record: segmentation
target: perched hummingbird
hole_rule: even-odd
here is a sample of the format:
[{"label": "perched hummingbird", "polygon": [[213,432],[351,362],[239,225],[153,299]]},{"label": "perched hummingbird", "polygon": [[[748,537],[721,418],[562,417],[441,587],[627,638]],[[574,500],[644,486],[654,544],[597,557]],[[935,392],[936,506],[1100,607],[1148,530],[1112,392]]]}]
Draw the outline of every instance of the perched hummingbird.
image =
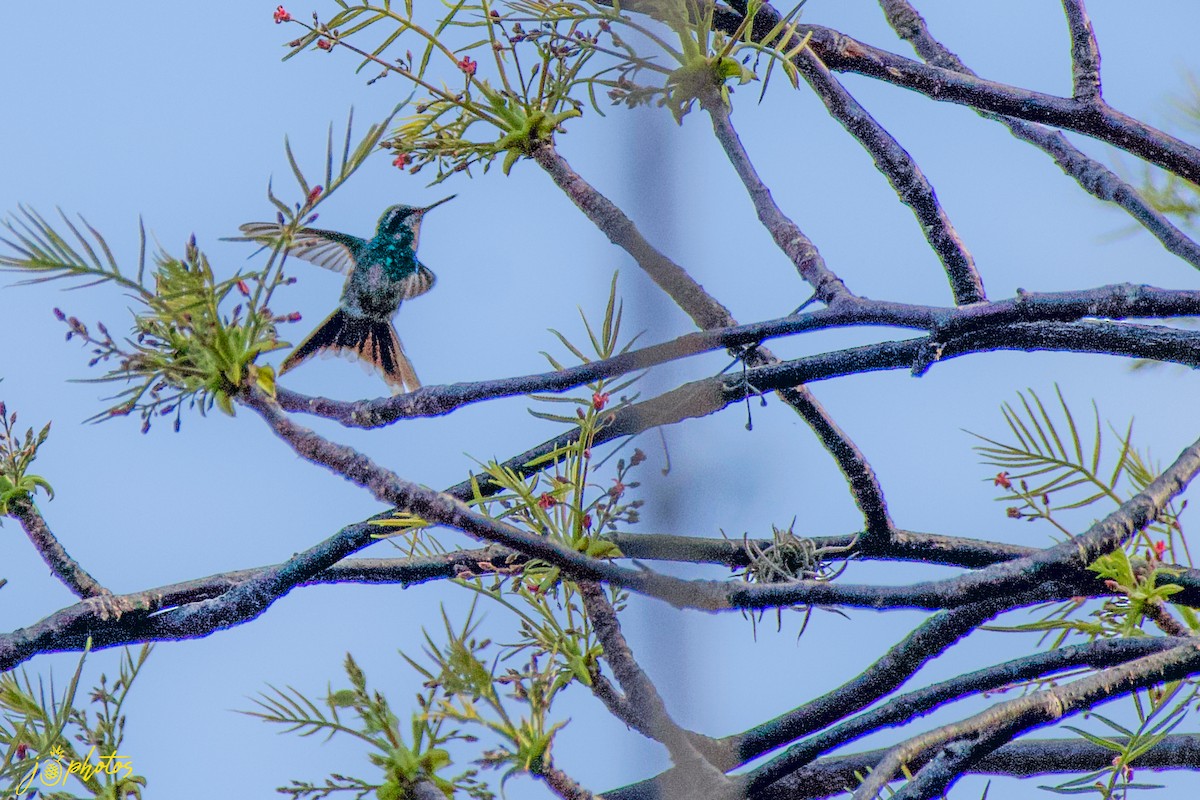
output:
[{"label": "perched hummingbird", "polygon": [[[285,373],[316,353],[327,350],[362,359],[376,367],[395,393],[419,388],[421,384],[403,348],[392,322],[402,301],[421,295],[434,286],[435,275],[416,258],[421,223],[426,212],[456,197],[452,195],[426,207],[392,205],[380,217],[375,235],[369,240],[338,232],[311,228],[300,229],[293,237],[287,253],[322,267],[348,274],[337,309],[316,328],[283,362],[279,374]],[[249,223],[239,227],[245,236],[240,239],[270,245],[278,242],[283,227],[276,223]]]}]

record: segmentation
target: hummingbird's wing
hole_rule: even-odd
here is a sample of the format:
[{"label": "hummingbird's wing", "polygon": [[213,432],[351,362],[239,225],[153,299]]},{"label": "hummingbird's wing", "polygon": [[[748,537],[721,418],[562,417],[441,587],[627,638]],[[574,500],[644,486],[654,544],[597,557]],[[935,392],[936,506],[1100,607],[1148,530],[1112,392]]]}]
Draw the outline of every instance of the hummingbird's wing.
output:
[{"label": "hummingbird's wing", "polygon": [[401,287],[402,299],[410,299],[421,295],[429,291],[433,286],[436,280],[434,273],[427,267],[417,261],[417,270],[412,274],[401,280]]},{"label": "hummingbird's wing", "polygon": [[[331,270],[348,274],[355,265],[357,255],[367,245],[364,239],[338,232],[304,227],[295,233],[288,251],[290,255]],[[270,246],[277,243],[283,231],[283,226],[277,223],[246,223],[239,228],[245,235],[234,240],[255,241]]]}]

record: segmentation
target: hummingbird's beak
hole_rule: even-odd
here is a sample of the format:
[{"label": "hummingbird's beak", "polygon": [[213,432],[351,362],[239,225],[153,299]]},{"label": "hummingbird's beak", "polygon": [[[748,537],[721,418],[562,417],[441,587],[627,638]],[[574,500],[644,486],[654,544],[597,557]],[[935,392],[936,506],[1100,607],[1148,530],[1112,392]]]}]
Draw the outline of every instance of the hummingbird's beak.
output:
[{"label": "hummingbird's beak", "polygon": [[420,209],[420,213],[423,215],[429,211],[455,198],[457,195],[451,195],[428,206]]}]

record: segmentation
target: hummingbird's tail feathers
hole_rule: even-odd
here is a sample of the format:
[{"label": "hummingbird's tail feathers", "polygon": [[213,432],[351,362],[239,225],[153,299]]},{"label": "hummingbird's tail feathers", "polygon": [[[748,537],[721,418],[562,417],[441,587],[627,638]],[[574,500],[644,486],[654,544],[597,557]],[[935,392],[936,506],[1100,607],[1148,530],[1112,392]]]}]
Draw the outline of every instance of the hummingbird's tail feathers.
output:
[{"label": "hummingbird's tail feathers", "polygon": [[312,356],[323,351],[338,353],[374,366],[396,393],[420,388],[421,384],[411,363],[407,357],[397,334],[390,322],[350,316],[339,308],[317,327],[282,363],[279,374],[285,373]]}]

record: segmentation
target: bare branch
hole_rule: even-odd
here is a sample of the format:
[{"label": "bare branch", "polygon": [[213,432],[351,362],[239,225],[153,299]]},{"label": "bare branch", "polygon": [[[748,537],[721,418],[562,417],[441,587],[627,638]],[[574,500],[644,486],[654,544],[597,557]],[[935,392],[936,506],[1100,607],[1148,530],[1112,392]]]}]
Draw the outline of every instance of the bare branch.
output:
[{"label": "bare branch", "polygon": [[[857,73],[924,94],[934,100],[964,105],[981,112],[988,112],[1075,131],[1115,146],[1195,183],[1200,183],[1200,149],[1109,107],[1027,90],[983,79],[973,75],[919,63],[870,45],[824,26],[799,24],[796,30],[802,35],[812,33],[809,45],[826,66],[836,71]],[[765,3],[754,20],[752,31],[759,39],[780,20],[779,12]],[[723,26],[730,29],[738,24],[736,20],[724,20]]]},{"label": "bare branch", "polygon": [[1093,27],[1083,0],[1063,0],[1063,6],[1067,17],[1072,43],[1071,49],[1073,94],[1075,99],[1083,102],[1096,103],[1102,102],[1101,92],[1100,69],[1101,58]]},{"label": "bare branch", "polygon": [[977,693],[993,691],[1076,667],[1103,668],[1124,664],[1135,659],[1185,644],[1187,638],[1158,638],[1108,639],[1085,644],[1067,646],[1000,663],[904,694],[889,697],[887,703],[789,748],[783,753],[745,776],[747,795],[756,796],[769,786],[811,763],[821,754],[880,729],[905,724],[949,702]]},{"label": "bare branch", "polygon": [[580,581],[578,587],[583,603],[597,637],[604,649],[604,656],[625,693],[628,711],[637,721],[635,728],[667,746],[677,769],[677,789],[685,789],[694,796],[717,797],[738,797],[731,782],[697,747],[699,737],[684,730],[672,719],[655,686],[637,662],[622,632],[616,614],[601,585],[591,581]]},{"label": "bare branch", "polygon": [[[1169,251],[1200,270],[1200,246],[1145,200],[1137,190],[1101,163],[1091,158],[1070,143],[1062,133],[1022,120],[979,111],[982,116],[1005,125],[1015,137],[1034,145],[1051,156],[1061,169],[1085,190],[1099,199],[1114,203],[1126,211]],[[952,52],[931,35],[923,18],[907,0],[879,0],[889,23],[901,38],[911,43],[922,58],[934,65],[970,75],[975,74]]]},{"label": "bare branch", "polygon": [[628,252],[645,272],[703,329],[721,328],[736,324],[729,311],[709,295],[686,271],[647,242],[635,225],[617,206],[583,179],[552,146],[546,144],[534,151],[533,157],[575,204],[614,244]]},{"label": "bare branch", "polygon": [[53,574],[76,596],[84,599],[112,596],[111,592],[102,585],[68,554],[51,531],[31,499],[26,497],[18,497],[8,502],[9,515],[18,520],[25,533]]},{"label": "bare branch", "polygon": [[916,753],[938,751],[938,755],[917,773],[907,787],[909,800],[939,796],[972,764],[1024,730],[1056,721],[1118,694],[1185,677],[1200,670],[1200,643],[1189,639],[1185,644],[1058,686],[996,705],[959,723],[947,725],[913,738],[891,749],[853,795],[854,800],[872,800]]},{"label": "bare branch", "polygon": [[[1026,740],[1004,745],[974,765],[970,773],[1023,777],[1060,773],[1086,772],[1110,767],[1114,751],[1077,738]],[[825,758],[798,770],[757,796],[755,800],[804,800],[842,795],[881,760],[886,751],[881,749],[848,755]],[[1172,734],[1131,763],[1138,769],[1194,769],[1200,766],[1200,734]],[[924,765],[928,759],[918,757],[909,766],[915,769]]]},{"label": "bare branch", "polygon": [[756,210],[759,219],[777,245],[793,263],[798,272],[814,289],[817,297],[827,305],[832,306],[849,291],[839,277],[829,269],[816,246],[776,204],[769,189],[761,180],[730,121],[730,110],[721,97],[714,92],[714,96],[702,98],[702,102],[711,119],[715,134],[742,181]]},{"label": "bare branch", "polygon": [[[932,186],[911,156],[861,105],[829,71],[817,56],[807,48],[803,48],[792,61],[831,114],[871,156],[877,168],[887,178],[901,201],[913,211],[930,246],[941,261],[949,279],[956,304],[963,305],[986,300],[983,284],[970,254],[938,200]],[[758,207],[761,202],[770,203],[770,195],[759,181],[729,120],[729,109],[722,103],[707,102],[706,106],[711,116],[718,137]],[[775,221],[763,216],[771,209],[759,208],[759,215],[785,251],[786,236],[774,232]],[[790,41],[777,45],[789,52],[800,43],[800,36],[793,34]],[[730,3],[741,14],[747,13],[747,4],[743,1]]]},{"label": "bare branch", "polygon": [[[770,338],[839,327],[874,325],[920,329],[936,334],[940,342],[969,333],[993,330],[1000,336],[1014,324],[1047,321],[1070,322],[1087,317],[1121,319],[1129,317],[1166,318],[1200,313],[1200,291],[1161,289],[1144,285],[1116,284],[1087,290],[1045,293],[1023,292],[1015,298],[963,307],[928,306],[856,298],[840,301],[838,307],[766,321],[687,334],[671,341],[554,372],[441,386],[426,386],[409,393],[373,400],[346,401],[306,396],[280,387],[277,399],[284,410],[322,416],[348,427],[373,428],[393,423],[400,419],[439,416],[482,400],[568,390],[604,378],[615,377],[704,352],[754,345]],[[762,347],[745,356],[757,366],[779,363]],[[1156,346],[1165,343],[1155,334],[1147,333]]]}]

